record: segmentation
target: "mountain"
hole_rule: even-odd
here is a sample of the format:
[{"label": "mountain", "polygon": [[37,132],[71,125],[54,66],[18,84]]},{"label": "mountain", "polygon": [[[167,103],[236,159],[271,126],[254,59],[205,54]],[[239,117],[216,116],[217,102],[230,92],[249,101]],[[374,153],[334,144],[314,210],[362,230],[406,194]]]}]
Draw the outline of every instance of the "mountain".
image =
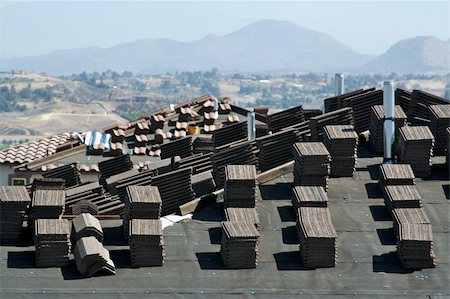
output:
[{"label": "mountain", "polygon": [[332,71],[360,67],[370,60],[372,56],[360,54],[354,51],[325,33],[307,29],[285,21],[264,20],[249,25],[229,34],[221,36],[215,35],[208,35],[199,40],[188,42],[183,42],[167,39],[148,39],[122,44],[109,48],[90,48],[67,50],[60,50],[41,56],[6,59],[0,59],[0,69],[4,70],[13,69],[22,69],[53,74],[64,74],[79,73],[83,71],[103,71],[108,69],[119,71],[129,70],[135,73],[162,73],[167,71],[200,70],[206,70],[215,67],[223,71],[247,71],[251,72],[268,71]]},{"label": "mountain", "polygon": [[383,54],[373,59],[364,66],[362,70],[376,72],[380,71],[385,72],[410,73],[441,72],[446,72],[450,71],[450,40],[444,41],[432,36],[421,36],[413,38],[402,40],[393,45],[390,49]]}]

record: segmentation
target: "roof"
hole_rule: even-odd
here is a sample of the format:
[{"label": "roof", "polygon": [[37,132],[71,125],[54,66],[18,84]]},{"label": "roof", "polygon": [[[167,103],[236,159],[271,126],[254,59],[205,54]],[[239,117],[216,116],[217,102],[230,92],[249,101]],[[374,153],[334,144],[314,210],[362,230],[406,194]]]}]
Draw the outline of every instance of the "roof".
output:
[{"label": "roof", "polygon": [[34,141],[29,142],[0,152],[0,163],[4,163],[19,164],[27,163],[41,159],[50,156],[54,154],[58,151],[58,147],[63,145],[72,139],[77,138],[75,133],[64,132],[60,134]]},{"label": "roof", "polygon": [[443,157],[434,158],[434,176],[428,180],[417,179],[417,187],[423,199],[424,207],[432,224],[433,240],[437,263],[437,268],[413,271],[403,269],[397,257],[393,225],[379,189],[377,172],[372,171],[383,161],[381,157],[366,158],[371,154],[366,150],[358,160],[358,168],[353,178],[330,178],[328,195],[331,217],[337,233],[337,264],[335,268],[315,269],[305,269],[301,263],[295,228],[295,216],[291,202],[291,185],[294,175],[287,173],[259,186],[260,196],[257,203],[258,214],[260,219],[259,264],[256,269],[240,270],[223,269],[220,256],[221,222],[224,218],[221,205],[212,205],[196,212],[191,220],[184,220],[163,230],[166,257],[163,267],[132,267],[128,252],[129,248],[121,237],[121,221],[109,220],[101,221],[105,236],[104,243],[117,267],[117,276],[103,276],[83,279],[73,263],[63,268],[34,268],[34,245],[25,243],[18,247],[0,246],[0,294],[9,298],[32,298],[42,294],[58,297],[85,298],[87,293],[104,297],[119,293],[126,297],[145,298],[151,294],[156,297],[171,298],[178,296],[186,298],[217,298],[230,297],[268,298],[292,296],[306,297],[345,298],[352,296],[359,298],[382,298],[398,296],[405,298],[440,298],[449,296],[448,281],[450,266],[449,201],[446,197],[448,182]]},{"label": "roof", "polygon": [[[450,210],[448,173],[442,156],[433,157],[432,176],[425,179],[405,179],[406,175],[389,167],[383,173],[386,183],[399,182],[416,184],[423,202],[423,208],[393,213],[402,224],[404,219],[415,219],[425,225],[410,227],[409,235],[415,234],[421,238],[430,236],[426,221],[431,223],[433,248],[437,263],[437,268],[412,271],[404,268],[398,258],[396,244],[396,228],[391,215],[386,207],[379,181],[382,177],[379,170],[383,159],[369,152],[368,143],[359,145],[356,171],[352,177],[328,178],[327,207],[335,233],[331,230],[330,236],[337,235],[337,267],[324,269],[308,269],[302,261],[296,231],[296,213],[292,206],[293,166],[272,169],[277,174],[258,186],[256,207],[259,219],[258,264],[257,269],[235,270],[225,269],[220,256],[222,231],[221,223],[224,219],[222,196],[220,192],[216,202],[195,212],[191,218],[163,229],[166,257],[163,267],[132,268],[129,246],[123,238],[123,224],[121,220],[105,220],[101,222],[104,233],[104,243],[117,267],[117,276],[82,279],[73,262],[64,268],[35,268],[35,248],[23,237],[21,246],[0,246],[0,297],[35,297],[37,293],[56,294],[62,297],[82,295],[92,292],[104,297],[119,293],[135,297],[146,296],[151,293],[157,297],[222,297],[229,294],[238,297],[264,297],[305,295],[309,297],[327,295],[331,298],[350,295],[388,297],[408,295],[414,297],[449,296],[448,281],[450,274]],[[127,157],[126,175],[117,186],[117,194],[131,179],[132,185],[149,184],[158,186],[163,204],[163,214],[172,213],[182,204],[195,203],[191,168],[172,169],[170,164],[144,172],[131,171],[132,163]],[[201,162],[212,164],[213,176],[221,187],[225,173],[224,166],[231,164],[252,164],[258,169],[261,157],[275,161],[285,151],[292,148],[294,137],[278,145],[279,140],[267,137],[264,150],[272,149],[267,157],[256,153],[262,149],[257,146],[263,142],[238,141],[207,150],[213,158]],[[102,208],[115,215],[124,210],[120,195],[113,195],[107,190],[114,185],[107,180],[101,180],[102,185],[75,187],[86,191],[75,193],[76,198],[92,197],[107,205]],[[313,119],[311,131],[318,138],[327,124],[347,124],[355,111],[367,113],[372,110],[360,106],[354,111],[349,108]],[[123,169],[114,159],[106,177],[114,178],[116,168]],[[256,239],[255,226],[251,222],[235,236],[244,235],[251,229]],[[309,231],[315,236],[320,221],[310,221],[315,223]],[[111,158],[91,155],[93,162]],[[145,161],[154,158],[147,156],[131,156]],[[201,206],[213,202],[206,199],[196,202]],[[357,119],[364,120],[363,128],[367,120],[360,115]],[[269,164],[273,168],[280,164]],[[202,142],[209,144],[206,137]],[[302,136],[303,141],[309,136]]]}]

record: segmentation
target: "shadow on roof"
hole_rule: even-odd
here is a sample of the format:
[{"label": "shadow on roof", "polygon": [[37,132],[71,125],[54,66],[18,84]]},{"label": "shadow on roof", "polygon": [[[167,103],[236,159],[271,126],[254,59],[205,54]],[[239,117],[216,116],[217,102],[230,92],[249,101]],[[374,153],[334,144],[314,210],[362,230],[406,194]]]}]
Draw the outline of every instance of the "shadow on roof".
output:
[{"label": "shadow on roof", "polygon": [[213,204],[203,208],[193,213],[192,219],[200,220],[205,221],[213,221],[217,222],[224,221],[223,206],[223,204],[219,203],[221,204]]},{"label": "shadow on roof", "polygon": [[396,245],[396,240],[393,228],[379,228],[381,229],[376,229],[378,236],[382,245]]},{"label": "shadow on roof", "polygon": [[371,165],[367,166],[367,169],[369,173],[372,180],[380,180],[380,164],[373,164],[375,165]]},{"label": "shadow on roof", "polygon": [[124,238],[123,226],[121,224],[120,226],[110,227],[105,227],[101,229],[103,229],[104,237],[103,244],[106,246],[122,246],[128,245],[128,243]]},{"label": "shadow on roof", "polygon": [[383,198],[382,191],[381,193],[380,187],[378,183],[366,183],[365,186],[367,192],[368,198]]},{"label": "shadow on roof", "polygon": [[63,277],[64,280],[74,280],[85,279],[85,277],[83,277],[77,269],[75,260],[70,260],[68,265],[61,267],[61,273]]},{"label": "shadow on roof", "polygon": [[366,143],[358,146],[357,157],[360,158],[370,158],[379,157],[383,155],[381,154],[375,154],[371,152],[370,146],[368,146],[368,143]]},{"label": "shadow on roof", "polygon": [[299,244],[299,242],[297,236],[296,226],[295,225],[291,225],[293,226],[290,226],[282,228],[282,235],[283,243],[286,244]]},{"label": "shadow on roof", "polygon": [[195,254],[197,255],[196,256],[201,269],[204,270],[224,270],[227,268],[225,268],[221,257],[220,252],[199,252]]},{"label": "shadow on roof", "polygon": [[222,232],[222,228],[220,227],[213,227],[208,229],[210,240],[211,244],[221,244]]},{"label": "shadow on roof", "polygon": [[442,187],[444,191],[446,199],[449,200],[450,200],[450,184],[443,184]]},{"label": "shadow on roof", "polygon": [[116,267],[116,269],[123,268],[138,268],[131,265],[130,250],[128,249],[117,249],[113,250],[109,250],[110,256]]},{"label": "shadow on roof", "polygon": [[392,221],[392,218],[387,209],[385,205],[372,205],[370,206],[369,206],[371,213],[373,217],[374,221]]},{"label": "shadow on roof", "polygon": [[264,200],[291,200],[291,195],[292,197],[291,191],[293,186],[292,183],[275,183],[277,184],[269,185],[259,185],[260,192],[261,194],[261,198]]},{"label": "shadow on roof", "polygon": [[372,264],[373,262],[373,272],[396,273],[402,274],[406,273],[410,273],[414,272],[414,270],[406,269],[402,266],[396,252],[389,252],[391,253],[387,253],[380,255],[375,255],[374,254]]},{"label": "shadow on roof", "polygon": [[35,259],[35,251],[33,250],[31,251],[16,251],[8,252],[7,261],[7,267],[10,268],[19,268],[23,269],[26,268],[36,268]]},{"label": "shadow on roof", "polygon": [[278,206],[277,209],[280,216],[281,221],[284,222],[295,222],[296,220],[295,211],[292,205],[289,205],[285,206]]},{"label": "shadow on roof", "polygon": [[450,178],[450,171],[447,167],[445,163],[440,163],[438,164],[432,164],[431,167],[431,176],[429,177],[421,178],[424,180],[441,180],[448,181]]},{"label": "shadow on roof", "polygon": [[273,255],[276,262],[277,268],[279,271],[292,270],[312,270],[314,269],[304,267],[301,261],[300,251],[298,250],[299,251],[284,252],[280,252]]}]

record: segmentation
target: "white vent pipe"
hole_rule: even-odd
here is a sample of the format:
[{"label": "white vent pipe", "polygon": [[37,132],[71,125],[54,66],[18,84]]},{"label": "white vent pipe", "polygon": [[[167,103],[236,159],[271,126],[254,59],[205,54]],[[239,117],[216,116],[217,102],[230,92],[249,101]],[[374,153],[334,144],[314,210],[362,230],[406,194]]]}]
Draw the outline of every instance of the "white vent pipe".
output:
[{"label": "white vent pipe", "polygon": [[383,85],[383,105],[385,118],[384,119],[384,133],[383,137],[384,149],[384,162],[393,162],[393,144],[395,140],[395,117],[394,113],[395,109],[395,100],[394,81],[385,81]]},{"label": "white vent pipe", "polygon": [[252,141],[255,140],[256,136],[255,112],[247,112],[247,119],[248,137],[248,141]]},{"label": "white vent pipe", "polygon": [[340,73],[336,73],[338,74],[335,74],[335,95],[338,96],[343,94],[344,92],[344,75]]}]

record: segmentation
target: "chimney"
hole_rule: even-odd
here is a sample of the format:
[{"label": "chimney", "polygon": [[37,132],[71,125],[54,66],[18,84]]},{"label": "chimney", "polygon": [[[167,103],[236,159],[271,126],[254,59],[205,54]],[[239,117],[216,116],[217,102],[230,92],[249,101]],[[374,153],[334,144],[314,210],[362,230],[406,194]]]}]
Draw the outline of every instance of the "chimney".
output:
[{"label": "chimney", "polygon": [[253,112],[247,112],[247,118],[248,136],[248,141],[252,141],[255,140],[256,136],[255,117],[255,113]]},{"label": "chimney", "polygon": [[338,96],[343,94],[344,92],[344,75],[340,73],[336,73],[338,74],[335,74],[335,95]]},{"label": "chimney", "polygon": [[391,163],[393,162],[393,156],[392,149],[395,138],[395,121],[394,114],[395,104],[395,100],[394,81],[385,81],[383,85],[383,94],[384,122],[384,133],[383,137],[384,149],[384,162]]}]

